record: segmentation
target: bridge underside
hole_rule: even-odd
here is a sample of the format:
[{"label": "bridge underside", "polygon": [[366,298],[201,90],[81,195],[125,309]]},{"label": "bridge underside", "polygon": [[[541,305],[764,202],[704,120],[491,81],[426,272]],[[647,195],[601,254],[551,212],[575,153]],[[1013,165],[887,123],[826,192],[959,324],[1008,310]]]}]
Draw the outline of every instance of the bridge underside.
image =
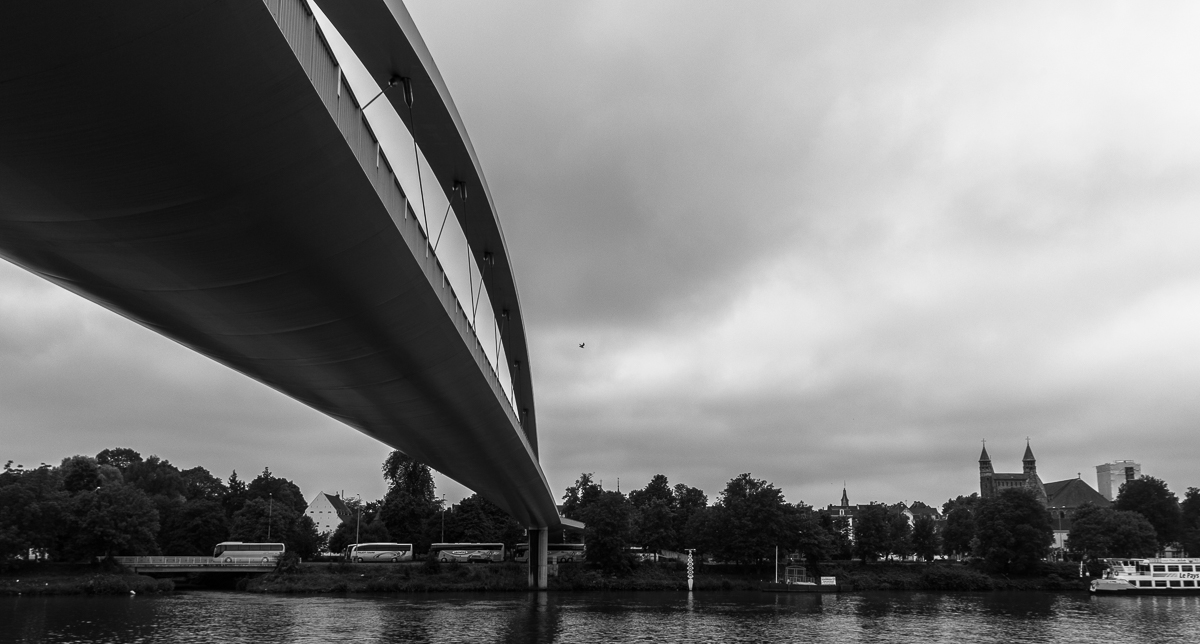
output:
[{"label": "bridge underside", "polygon": [[120,3],[8,3],[0,12],[0,255],[44,277],[395,447],[484,495],[529,527],[562,525],[535,452],[499,388],[453,299],[437,281],[440,272],[412,218],[386,203],[284,37],[262,2],[128,0]]}]

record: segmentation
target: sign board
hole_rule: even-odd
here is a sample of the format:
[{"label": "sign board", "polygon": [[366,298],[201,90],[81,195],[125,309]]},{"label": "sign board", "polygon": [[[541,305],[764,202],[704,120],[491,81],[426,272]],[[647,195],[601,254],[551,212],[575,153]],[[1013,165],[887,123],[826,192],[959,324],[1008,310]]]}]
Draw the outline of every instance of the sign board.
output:
[{"label": "sign board", "polygon": [[836,577],[830,576],[822,576],[820,579],[820,585],[836,585]]}]

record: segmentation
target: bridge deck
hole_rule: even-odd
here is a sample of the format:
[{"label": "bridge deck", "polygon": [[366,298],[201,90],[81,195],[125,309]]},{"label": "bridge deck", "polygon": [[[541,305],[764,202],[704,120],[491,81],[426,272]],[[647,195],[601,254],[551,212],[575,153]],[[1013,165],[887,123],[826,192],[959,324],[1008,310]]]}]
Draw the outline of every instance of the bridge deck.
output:
[{"label": "bridge deck", "polygon": [[112,558],[118,563],[136,572],[188,573],[193,572],[272,572],[276,566],[275,562],[264,563],[258,560],[237,560],[230,562],[215,560],[209,557],[169,556],[117,556]]},{"label": "bridge deck", "polygon": [[413,456],[493,501],[527,526],[560,526],[562,521],[532,445],[498,387],[436,262],[402,199],[402,190],[384,196],[386,160],[379,155],[353,96],[339,85],[306,4],[298,0],[263,2],[128,0],[124,2],[5,3],[0,17],[0,256],[67,288]]}]

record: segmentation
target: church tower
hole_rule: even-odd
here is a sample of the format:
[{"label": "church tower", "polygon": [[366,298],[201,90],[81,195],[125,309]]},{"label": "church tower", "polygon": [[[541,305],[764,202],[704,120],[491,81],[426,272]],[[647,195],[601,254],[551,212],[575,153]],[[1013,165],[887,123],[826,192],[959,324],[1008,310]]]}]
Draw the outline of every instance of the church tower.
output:
[{"label": "church tower", "polygon": [[993,470],[990,457],[987,452],[985,443],[979,460],[980,476],[980,494],[981,498],[989,498],[993,496],[995,492],[994,485]]},{"label": "church tower", "polygon": [[1030,445],[1027,438],[1027,447],[1023,459],[1023,472],[1026,476],[1025,486],[1034,492],[1035,496],[1041,501],[1043,505],[1048,505],[1048,500],[1044,486],[1037,473],[1036,466],[1036,460],[1034,456]]},{"label": "church tower", "polygon": [[848,507],[849,505],[847,492],[844,486],[841,501],[841,507]]}]

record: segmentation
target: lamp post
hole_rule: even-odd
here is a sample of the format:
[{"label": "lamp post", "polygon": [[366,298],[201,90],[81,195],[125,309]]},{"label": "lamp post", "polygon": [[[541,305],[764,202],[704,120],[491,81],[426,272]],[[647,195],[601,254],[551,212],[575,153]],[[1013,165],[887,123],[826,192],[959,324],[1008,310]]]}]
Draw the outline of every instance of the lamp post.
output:
[{"label": "lamp post", "polygon": [[443,543],[445,542],[444,535],[444,526],[445,504],[445,494],[442,494],[441,523],[441,542]]},{"label": "lamp post", "polygon": [[361,495],[356,495],[357,505],[356,531],[356,535],[355,546],[359,543],[360,536],[361,522],[362,505],[361,500]]},{"label": "lamp post", "polygon": [[268,534],[268,542],[271,538],[271,533],[273,513],[273,493],[269,493],[269,511]]}]

